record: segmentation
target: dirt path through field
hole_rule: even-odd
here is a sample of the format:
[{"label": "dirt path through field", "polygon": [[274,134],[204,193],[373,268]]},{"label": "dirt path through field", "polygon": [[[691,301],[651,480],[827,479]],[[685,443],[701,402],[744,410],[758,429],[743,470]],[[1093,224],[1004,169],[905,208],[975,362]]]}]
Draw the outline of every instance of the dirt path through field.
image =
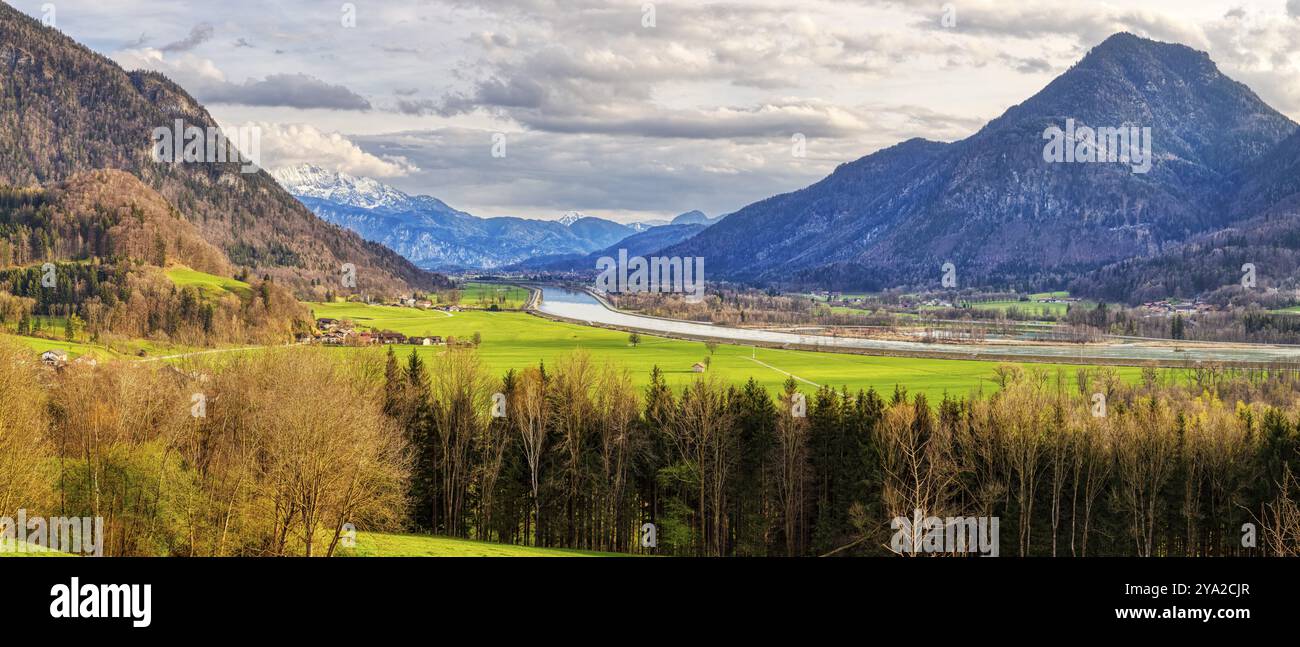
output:
[{"label": "dirt path through field", "polygon": [[817,388],[821,388],[821,385],[766,363],[752,357],[750,358],[746,358],[760,365],[772,370],[810,385]]}]

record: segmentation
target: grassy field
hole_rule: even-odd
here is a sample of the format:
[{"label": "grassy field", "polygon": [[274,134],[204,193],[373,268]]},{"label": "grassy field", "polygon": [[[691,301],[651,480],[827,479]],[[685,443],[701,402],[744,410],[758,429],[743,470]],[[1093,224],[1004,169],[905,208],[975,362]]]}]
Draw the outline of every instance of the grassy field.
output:
[{"label": "grassy field", "polygon": [[624,556],[619,554],[575,550],[540,548],[425,535],[391,534],[358,532],[355,548],[339,549],[339,555],[347,557],[579,557]]},{"label": "grassy field", "polygon": [[[971,302],[970,306],[974,309],[981,310],[1008,311],[1013,309],[1032,317],[1047,319],[1064,317],[1068,310],[1070,304],[1062,303],[1038,303],[1039,300],[1051,298],[1065,298],[1069,296],[1069,292],[1060,291],[1031,294],[1029,301],[1007,300],[980,302]],[[831,312],[846,314],[867,314],[865,310],[844,306],[831,306]],[[916,309],[923,313],[950,309],[942,307],[921,305]],[[827,300],[819,295],[804,294],[800,295],[818,301]],[[1076,305],[1087,308],[1094,308],[1095,304],[1088,302],[1080,302]],[[846,298],[861,298],[869,295],[842,295]]]},{"label": "grassy field", "polygon": [[[775,394],[789,377],[794,377],[806,393],[822,385],[853,390],[872,388],[887,396],[899,384],[936,402],[945,393],[963,397],[976,390],[992,391],[997,363],[983,361],[871,356],[759,348],[720,343],[711,354],[704,343],[643,335],[639,346],[630,346],[627,333],[551,321],[522,312],[465,311],[454,313],[352,303],[309,304],[316,316],[351,320],[361,327],[393,330],[409,335],[435,335],[468,339],[478,332],[481,338],[479,355],[488,371],[497,376],[543,362],[550,364],[578,349],[587,350],[598,363],[608,362],[628,369],[637,386],[646,386],[652,367],[659,366],[669,384],[678,389],[700,378],[691,366],[709,357],[709,372],[728,382],[740,384],[751,378]],[[141,349],[147,358],[194,350],[142,340],[112,343],[112,347],[30,337],[5,336],[40,352],[54,348],[66,350],[73,358],[88,354],[102,360],[117,357],[137,357]],[[1072,383],[1076,367],[1064,364],[1024,364],[1026,368],[1062,373]],[[428,359],[446,350],[443,346],[419,347],[406,345],[394,348],[403,357],[413,351]],[[1116,369],[1124,380],[1137,381],[1140,368],[1124,367]],[[330,352],[347,353],[360,352],[353,348],[334,348]]]},{"label": "grassy field", "polygon": [[[423,535],[358,532],[356,546],[352,548],[339,548],[337,554],[341,557],[607,557],[628,556],[617,553],[530,547],[437,536]],[[76,557],[70,554],[34,546],[28,548],[28,552],[14,552],[0,551],[0,558],[11,557]]]},{"label": "grassy field", "polygon": [[[658,365],[671,385],[681,386],[698,379],[691,366],[710,354],[704,344],[643,335],[640,346],[630,347],[627,333],[549,321],[521,312],[462,312],[453,314],[404,308],[347,303],[311,304],[317,317],[352,319],[357,325],[394,330],[409,335],[434,335],[470,338],[476,331],[481,335],[480,358],[495,375],[543,362],[549,363],[577,349],[585,349],[598,361],[609,361],[628,368],[638,386],[647,384],[651,368]],[[724,344],[717,347],[708,370],[738,384],[752,377],[774,393],[781,388],[789,373],[802,380],[799,387],[806,392],[815,384],[854,389],[875,388],[878,392],[891,393],[897,383],[906,386],[911,393],[923,392],[933,400],[945,393],[965,395],[974,389],[991,390],[996,363],[983,361],[881,357],[757,348]],[[445,351],[442,347],[397,346],[394,350],[404,356],[413,350],[426,357]],[[1051,371],[1062,369],[1072,381],[1076,367],[1035,363],[1036,368]],[[1125,380],[1138,380],[1139,368],[1118,368]],[[336,352],[357,352],[342,347]]]},{"label": "grassy field", "polygon": [[1004,301],[976,302],[970,304],[973,309],[980,310],[993,310],[1005,312],[1012,310],[1016,310],[1029,316],[1051,318],[1056,317],[1065,317],[1070,305],[1066,303],[1040,303],[1033,301],[1016,301],[1008,300]]},{"label": "grassy field", "polygon": [[17,550],[17,544],[21,544],[25,542],[15,540],[15,548],[13,552],[5,550],[0,550],[0,558],[11,557],[74,557],[78,555],[53,550],[42,546],[34,545],[27,545],[22,553]]},{"label": "grassy field", "polygon": [[38,354],[50,350],[61,350],[68,353],[70,358],[75,358],[87,356],[100,360],[104,360],[119,356],[119,354],[103,346],[49,339],[14,335],[0,333],[2,337],[28,347]]},{"label": "grassy field", "polygon": [[523,307],[528,297],[528,290],[520,287],[476,282],[468,282],[463,287],[461,291],[460,305],[470,307],[481,307],[485,308],[496,303],[500,309],[517,310]]},{"label": "grassy field", "polygon": [[[838,298],[841,299],[867,299],[880,295],[875,295],[864,293],[841,293]],[[808,293],[802,293],[791,295],[810,299],[816,301],[828,301],[829,297],[818,294]]]},{"label": "grassy field", "polygon": [[196,286],[203,296],[216,298],[228,293],[235,293],[241,295],[247,295],[251,290],[250,284],[231,278],[222,277],[194,270],[182,265],[171,266],[166,271],[166,276],[179,287]]},{"label": "grassy field", "polygon": [[[38,354],[48,350],[62,350],[68,353],[70,360],[87,355],[99,361],[123,357],[133,358],[162,356],[204,350],[187,346],[163,343],[145,339],[115,339],[108,343],[94,344],[83,342],[70,342],[60,339],[51,339],[10,334],[6,331],[0,330],[0,337],[28,347]],[[144,350],[144,355],[139,354]]]}]

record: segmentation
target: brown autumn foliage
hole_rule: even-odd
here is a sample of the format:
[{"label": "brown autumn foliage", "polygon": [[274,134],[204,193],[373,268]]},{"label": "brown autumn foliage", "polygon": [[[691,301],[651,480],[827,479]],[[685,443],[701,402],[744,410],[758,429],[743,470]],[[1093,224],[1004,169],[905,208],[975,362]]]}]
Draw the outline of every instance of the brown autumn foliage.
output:
[{"label": "brown autumn foliage", "polygon": [[48,509],[54,490],[48,461],[52,454],[45,410],[48,395],[41,382],[44,377],[35,359],[29,349],[0,340],[0,515],[15,513],[20,508],[39,510]]},{"label": "brown autumn foliage", "polygon": [[[0,347],[0,515],[16,510],[106,519],[105,551],[113,555],[328,555],[337,553],[348,528],[421,531],[530,545],[683,555],[889,555],[890,521],[921,509],[926,516],[997,516],[1004,555],[1294,555],[1300,533],[1296,473],[1300,460],[1300,374],[1290,370],[1146,373],[1137,384],[1119,380],[1111,369],[1089,369],[1074,377],[1032,369],[999,370],[997,392],[932,402],[898,388],[891,398],[821,387],[798,408],[793,381],[777,399],[752,382],[739,388],[704,376],[675,393],[656,371],[647,389],[635,389],[626,371],[579,354],[489,380],[472,349],[450,349],[428,362],[413,354],[403,365],[377,352],[299,348],[249,353],[175,366],[125,362],[47,370],[22,350]],[[505,417],[492,417],[493,390],[506,397]],[[1258,541],[1243,541],[1251,523]]]},{"label": "brown autumn foliage", "polygon": [[25,507],[31,515],[103,517],[105,555],[332,555],[349,529],[394,529],[405,514],[406,449],[400,432],[380,410],[380,375],[366,372],[365,361],[341,363],[319,350],[249,354],[218,365],[177,367],[121,361],[98,366],[70,365],[56,372],[19,361],[29,353],[0,347],[0,395],[5,396],[0,411],[0,515]]},{"label": "brown autumn foliage", "polygon": [[[249,277],[250,290],[205,294],[194,286],[178,287],[163,273],[163,268],[178,264],[220,276],[230,276],[233,270],[225,256],[173,207],[132,175],[119,171],[98,171],[80,174],[47,190],[0,190],[0,318],[0,325],[15,331],[23,314],[65,317],[75,314],[85,323],[85,338],[102,341],[108,335],[202,345],[229,342],[284,343],[309,326],[310,313],[287,290],[266,277]],[[55,286],[45,286],[41,263],[54,264]]]}]

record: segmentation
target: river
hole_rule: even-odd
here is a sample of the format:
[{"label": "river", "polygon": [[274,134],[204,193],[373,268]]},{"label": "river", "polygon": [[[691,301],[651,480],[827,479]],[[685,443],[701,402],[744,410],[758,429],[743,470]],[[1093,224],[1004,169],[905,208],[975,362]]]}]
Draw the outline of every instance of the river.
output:
[{"label": "river", "polygon": [[851,352],[879,351],[883,354],[911,354],[968,359],[1022,358],[1065,362],[1099,360],[1109,363],[1135,363],[1158,362],[1164,365],[1178,365],[1190,362],[1242,362],[1254,364],[1270,364],[1300,361],[1300,346],[1240,344],[1213,344],[1201,342],[1182,342],[1176,347],[1168,343],[1138,341],[1086,344],[952,344],[836,337],[764,330],[747,329],[638,315],[609,309],[589,293],[551,286],[538,286],[543,292],[538,311],[549,315],[578,322],[676,336],[715,339],[724,343],[814,347]]}]

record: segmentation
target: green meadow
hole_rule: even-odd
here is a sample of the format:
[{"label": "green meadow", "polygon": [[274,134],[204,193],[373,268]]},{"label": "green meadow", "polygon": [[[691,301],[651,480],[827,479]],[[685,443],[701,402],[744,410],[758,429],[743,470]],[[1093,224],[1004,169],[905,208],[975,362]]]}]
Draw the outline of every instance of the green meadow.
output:
[{"label": "green meadow", "polygon": [[167,269],[165,274],[177,287],[195,286],[204,297],[219,297],[228,292],[239,294],[246,294],[252,290],[249,284],[235,279],[214,275],[191,269],[182,265],[176,265]]},{"label": "green meadow", "polygon": [[[822,385],[853,390],[872,388],[885,395],[901,384],[913,393],[921,392],[934,401],[946,394],[963,396],[977,390],[987,393],[993,389],[997,362],[874,356],[762,348],[719,343],[711,352],[705,343],[642,335],[639,345],[631,346],[626,332],[556,322],[519,311],[492,312],[475,310],[452,313],[430,310],[338,302],[309,304],[315,316],[352,320],[358,327],[397,331],[407,335],[454,337],[467,340],[480,335],[479,357],[489,371],[497,375],[542,363],[552,364],[579,349],[588,352],[595,361],[627,368],[637,386],[648,385],[650,372],[657,365],[672,386],[681,388],[699,378],[692,365],[707,362],[707,372],[737,385],[752,378],[775,394],[789,377],[794,377],[805,393]],[[114,341],[109,345],[5,335],[37,352],[61,348],[73,358],[88,355],[101,360],[115,358],[157,357],[201,350],[143,340]],[[393,350],[404,357],[413,351],[428,359],[445,351],[445,347],[398,345]],[[1060,371],[1072,384],[1077,365],[1021,364],[1027,370]],[[1115,369],[1126,381],[1137,381],[1141,368],[1119,367]],[[355,348],[331,348],[331,352],[354,353]]]},{"label": "green meadow", "polygon": [[542,548],[427,535],[373,533],[369,532],[357,532],[355,548],[338,548],[338,555],[344,557],[579,557],[624,556],[618,553],[605,553],[590,551]]},{"label": "green meadow", "polygon": [[77,555],[58,551],[41,546],[23,542],[15,539],[12,545],[6,546],[6,550],[0,550],[0,558],[9,557],[76,557]]},{"label": "green meadow", "polygon": [[[996,310],[1006,312],[1012,310],[1016,310],[1027,315],[1048,318],[1056,318],[1065,317],[1071,304],[1065,303],[1041,303],[1037,301],[1050,298],[1063,299],[1069,297],[1069,293],[1065,291],[1037,293],[1029,295],[1029,301],[1009,300],[981,302],[975,302],[970,304],[972,308],[980,310]],[[1091,309],[1097,307],[1095,303],[1080,300],[1076,305],[1086,309]]]},{"label": "green meadow", "polygon": [[1005,312],[1016,311],[1032,317],[1056,318],[1066,316],[1070,304],[1062,303],[1040,303],[1033,301],[1007,301],[978,302],[970,303],[971,308],[977,310],[991,310]]},{"label": "green meadow", "polygon": [[[815,385],[846,386],[852,390],[871,388],[888,395],[896,385],[903,385],[912,393],[923,392],[933,400],[945,394],[965,395],[976,389],[992,391],[997,363],[983,361],[885,357],[760,348],[720,344],[711,355],[704,343],[642,335],[639,346],[630,346],[627,333],[556,322],[520,312],[489,312],[473,311],[453,313],[351,303],[311,304],[316,316],[352,320],[357,326],[393,330],[409,335],[438,335],[467,339],[477,332],[482,337],[478,353],[487,368],[498,374],[543,362],[550,364],[576,349],[586,350],[595,360],[627,367],[638,386],[647,384],[652,367],[659,366],[669,383],[681,387],[699,378],[691,366],[710,356],[709,372],[736,384],[752,378],[773,392],[779,391],[788,376],[795,376],[804,392]],[[446,351],[443,347],[394,346],[394,350],[404,357],[413,350],[426,358]],[[1024,367],[1054,372],[1061,369],[1068,380],[1074,381],[1075,365],[1033,364]],[[1133,366],[1116,369],[1125,380],[1137,380],[1141,370]],[[337,352],[357,352],[343,347]]]},{"label": "green meadow", "polygon": [[[628,556],[620,553],[609,553],[590,551],[532,547],[429,535],[358,532],[355,546],[351,548],[338,548],[336,554],[340,557],[595,557]],[[25,551],[0,551],[0,557],[75,557],[76,555],[56,551],[37,546],[28,546]]]},{"label": "green meadow", "polygon": [[522,308],[528,299],[529,293],[527,289],[517,286],[476,282],[468,282],[461,288],[460,305],[474,307],[487,307],[495,303],[500,309],[517,310]]},{"label": "green meadow", "polygon": [[103,346],[59,340],[4,334],[5,339],[11,340],[28,347],[38,354],[50,350],[61,350],[67,353],[72,358],[87,356],[100,360],[107,359],[121,355]]},{"label": "green meadow", "polygon": [[[1067,314],[1070,304],[1064,303],[1040,303],[1039,300],[1051,298],[1065,298],[1069,296],[1069,292],[1060,291],[1031,294],[1026,302],[1016,299],[978,302],[958,301],[958,306],[967,304],[973,309],[1008,313],[1015,311],[1024,316],[1049,320],[1062,318]],[[837,306],[830,306],[831,311],[840,314],[869,314],[869,311],[850,306]],[[922,305],[917,307],[918,312],[925,313],[949,309],[944,307]],[[816,301],[825,301],[826,299],[818,295],[804,294],[799,296],[810,298]],[[1090,309],[1096,307],[1095,303],[1081,301],[1076,305]],[[847,295],[843,298],[863,298],[871,295]],[[913,316],[906,313],[896,313],[897,317],[906,318]]]},{"label": "green meadow", "polygon": [[146,339],[115,339],[107,343],[70,342],[60,339],[14,335],[0,329],[0,337],[28,347],[38,354],[48,350],[61,350],[68,353],[70,359],[88,356],[100,361],[116,358],[147,358],[180,354],[206,350],[206,349],[154,341]]}]

